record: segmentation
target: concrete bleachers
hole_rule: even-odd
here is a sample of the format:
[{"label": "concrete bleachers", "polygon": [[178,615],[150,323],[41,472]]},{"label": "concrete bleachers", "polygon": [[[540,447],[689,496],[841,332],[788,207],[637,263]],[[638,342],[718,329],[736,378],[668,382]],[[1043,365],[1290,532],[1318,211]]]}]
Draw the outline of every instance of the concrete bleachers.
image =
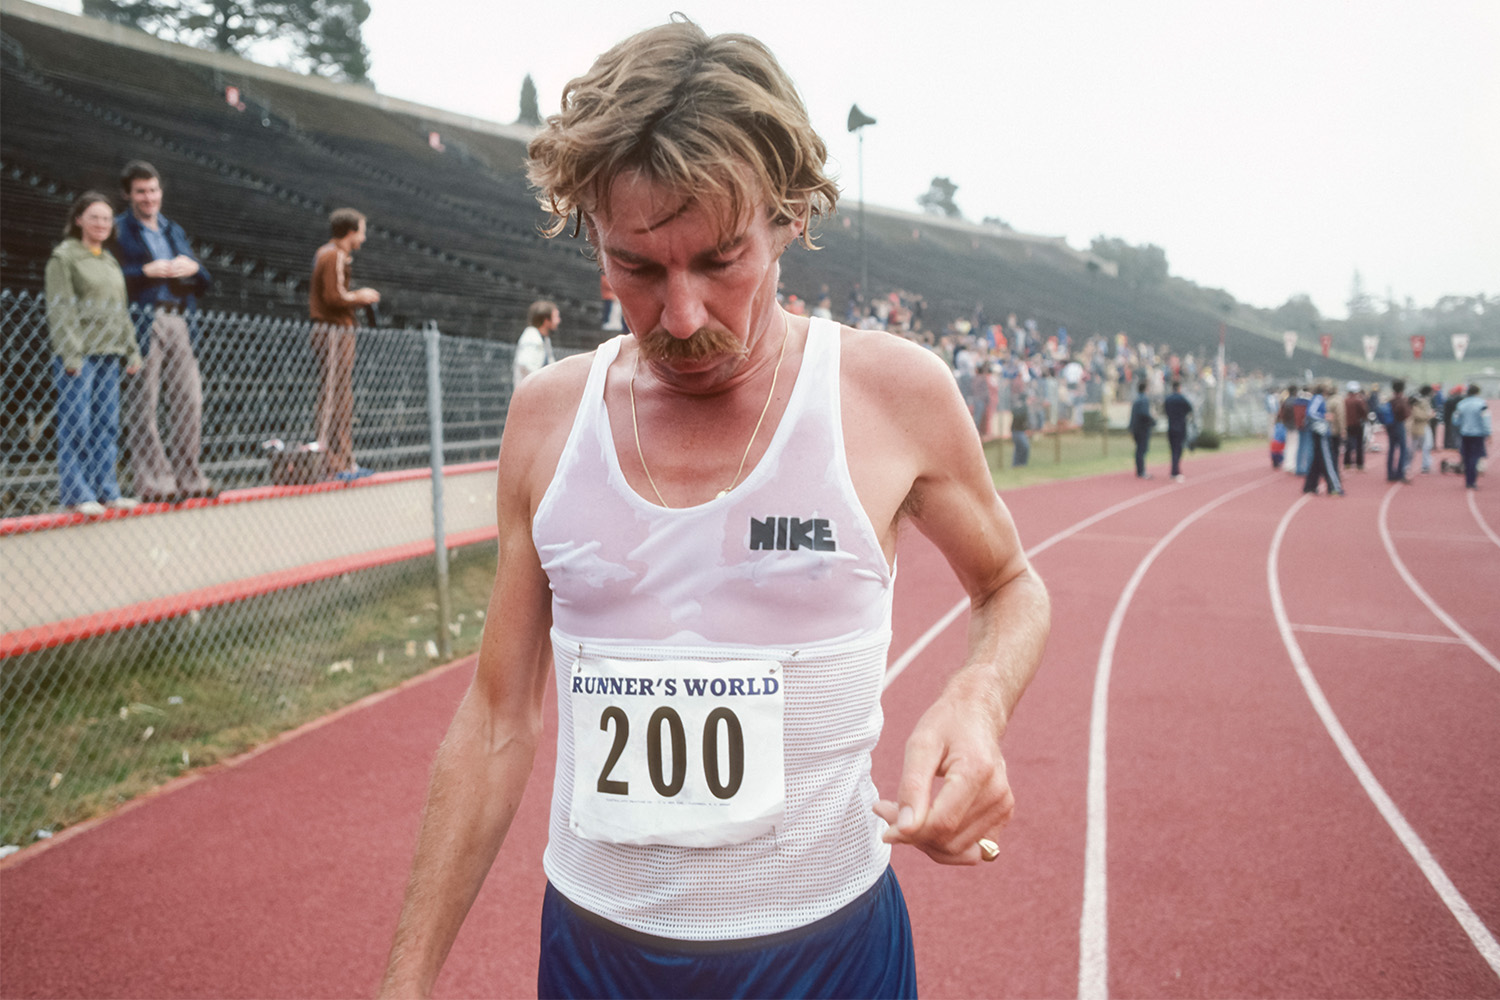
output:
[{"label": "concrete bleachers", "polygon": [[[597,309],[597,286],[592,267],[571,248],[549,248],[535,231],[540,214],[516,180],[504,184],[474,160],[444,172],[442,192],[431,185],[421,151],[444,159],[411,136],[405,147],[345,152],[294,122],[308,119],[307,105],[335,105],[321,120],[338,121],[341,102],[312,98],[282,111],[247,103],[243,112],[224,102],[222,82],[203,70],[56,31],[12,18],[5,31],[25,52],[24,66],[6,65],[5,158],[53,180],[56,220],[64,211],[69,195],[90,186],[114,193],[114,173],[126,157],[148,158],[162,171],[168,194],[166,210],[211,252],[206,260],[232,306],[293,315],[303,311],[312,252],[326,237],[326,213],[339,205],[363,206],[372,217],[372,238],[359,258],[358,275],[386,293],[385,314],[421,322],[435,319],[447,333],[486,337],[518,333],[528,302],[544,295],[568,302],[575,315]],[[12,239],[7,225],[6,285],[36,288],[41,271],[30,263],[53,237]],[[407,181],[391,169],[393,153],[409,171],[423,182]],[[514,217],[523,203],[530,206],[527,223]],[[478,209],[487,199],[502,207],[488,212]],[[147,85],[158,74],[170,87]],[[449,182],[468,173],[467,186]]]}]

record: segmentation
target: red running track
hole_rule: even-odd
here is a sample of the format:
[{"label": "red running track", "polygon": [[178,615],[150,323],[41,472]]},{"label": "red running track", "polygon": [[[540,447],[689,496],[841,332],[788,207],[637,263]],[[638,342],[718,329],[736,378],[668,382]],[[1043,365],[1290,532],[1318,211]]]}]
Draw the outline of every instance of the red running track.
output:
[{"label": "red running track", "polygon": [[[1046,658],[1005,742],[1020,807],[995,865],[945,869],[906,849],[895,860],[914,920],[922,994],[961,997],[1500,997],[1500,773],[1500,614],[1500,493],[1438,475],[1390,488],[1377,473],[1351,476],[1347,498],[1302,497],[1295,478],[1270,471],[1259,452],[1192,460],[1186,484],[1116,475],[1031,487],[1005,496],[1054,596],[1054,627]],[[370,995],[378,979],[397,913],[432,752],[473,668],[462,661],[301,731],[233,764],[205,772],[0,866],[0,995],[8,997],[337,997]],[[508,840],[437,985],[442,996],[532,996],[552,760],[544,753]],[[904,736],[964,650],[963,614],[939,630],[963,596],[941,558],[915,533],[902,540],[892,677],[874,773],[883,792],[895,788]]]}]

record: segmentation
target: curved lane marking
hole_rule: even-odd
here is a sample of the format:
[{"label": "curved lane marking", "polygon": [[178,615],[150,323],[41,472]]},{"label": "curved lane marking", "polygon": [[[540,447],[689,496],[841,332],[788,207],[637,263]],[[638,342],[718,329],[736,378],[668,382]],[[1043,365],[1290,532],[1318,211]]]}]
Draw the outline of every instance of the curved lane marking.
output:
[{"label": "curved lane marking", "polygon": [[[1345,761],[1375,806],[1481,955],[1496,974],[1500,977],[1500,944],[1469,905],[1377,780],[1345,731],[1313,675],[1295,637],[1286,612],[1279,582],[1279,551],[1286,531],[1293,517],[1310,498],[1303,496],[1291,506],[1278,525],[1267,557],[1267,580],[1273,613],[1284,645],[1308,698]],[[1382,535],[1384,535],[1384,504],[1381,516]]]},{"label": "curved lane marking", "polygon": [[1394,484],[1388,490],[1379,507],[1378,528],[1382,542],[1393,565],[1408,587],[1445,626],[1491,667],[1500,673],[1500,660],[1461,626],[1436,603],[1420,585],[1407,568],[1397,552],[1388,527],[1388,509],[1398,489]]},{"label": "curved lane marking", "polygon": [[1495,546],[1500,546],[1500,537],[1487,523],[1479,511],[1475,497],[1475,491],[1465,489],[1467,504],[1472,514],[1484,533]]},{"label": "curved lane marking", "polygon": [[[1115,514],[1164,494],[1178,490],[1178,484],[1165,484],[1148,492],[1113,505],[1053,535],[1024,552],[1029,561],[1054,545]],[[887,670],[882,686],[883,691],[948,627],[970,606],[970,600],[966,597],[956,603],[894,661]],[[1246,471],[1238,467],[1206,475],[1196,482],[1201,483]]]},{"label": "curved lane marking", "polygon": [[1084,894],[1080,932],[1079,1000],[1105,1000],[1108,996],[1108,961],[1106,745],[1108,699],[1115,647],[1128,610],[1136,592],[1155,559],[1190,525],[1225,503],[1278,478],[1273,472],[1239,487],[1207,503],[1182,519],[1154,545],[1137,567],[1125,587],[1110,618],[1097,666],[1091,713],[1087,799]]}]

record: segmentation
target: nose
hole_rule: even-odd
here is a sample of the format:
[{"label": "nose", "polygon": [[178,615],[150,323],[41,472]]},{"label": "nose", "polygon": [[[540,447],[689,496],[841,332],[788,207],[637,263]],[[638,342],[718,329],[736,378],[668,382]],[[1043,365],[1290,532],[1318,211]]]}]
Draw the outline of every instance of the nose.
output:
[{"label": "nose", "polygon": [[667,278],[661,321],[661,326],[671,335],[679,339],[686,339],[705,326],[708,314],[703,302],[702,290],[694,275],[679,272]]}]

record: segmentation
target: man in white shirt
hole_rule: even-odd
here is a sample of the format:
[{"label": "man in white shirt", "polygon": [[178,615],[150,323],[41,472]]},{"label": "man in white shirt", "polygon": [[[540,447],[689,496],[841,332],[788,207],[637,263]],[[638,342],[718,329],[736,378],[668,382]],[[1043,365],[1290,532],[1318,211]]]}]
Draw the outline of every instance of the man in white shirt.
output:
[{"label": "man in white shirt", "polygon": [[513,366],[513,386],[518,385],[528,376],[555,361],[550,336],[560,323],[560,314],[557,306],[551,301],[540,300],[530,305],[528,313],[528,325],[517,342]]}]

